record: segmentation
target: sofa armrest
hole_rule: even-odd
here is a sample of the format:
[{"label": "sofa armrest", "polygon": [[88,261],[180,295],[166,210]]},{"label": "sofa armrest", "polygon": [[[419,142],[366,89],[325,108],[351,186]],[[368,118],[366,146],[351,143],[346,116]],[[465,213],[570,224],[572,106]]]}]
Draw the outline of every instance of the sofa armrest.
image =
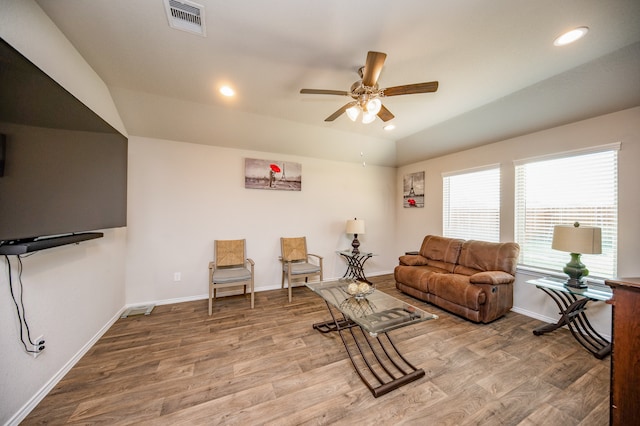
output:
[{"label": "sofa armrest", "polygon": [[514,282],[515,278],[514,276],[505,272],[501,271],[484,271],[486,272],[481,272],[471,275],[469,279],[472,284],[490,284],[494,285],[501,284],[509,284]]},{"label": "sofa armrest", "polygon": [[399,257],[399,261],[400,265],[413,266],[424,266],[428,264],[428,259],[418,254],[419,255],[404,255]]}]

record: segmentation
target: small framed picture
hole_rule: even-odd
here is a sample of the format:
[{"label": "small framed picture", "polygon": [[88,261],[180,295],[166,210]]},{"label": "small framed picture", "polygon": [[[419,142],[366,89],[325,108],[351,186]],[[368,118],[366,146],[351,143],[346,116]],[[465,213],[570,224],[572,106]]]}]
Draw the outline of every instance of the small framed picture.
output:
[{"label": "small framed picture", "polygon": [[405,175],[403,178],[403,206],[406,208],[424,208],[425,178],[425,171]]}]

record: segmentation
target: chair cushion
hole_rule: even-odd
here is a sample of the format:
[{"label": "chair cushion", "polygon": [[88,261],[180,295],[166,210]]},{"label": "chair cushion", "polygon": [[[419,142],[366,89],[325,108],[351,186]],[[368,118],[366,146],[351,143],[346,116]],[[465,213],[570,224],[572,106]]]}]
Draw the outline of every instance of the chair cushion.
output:
[{"label": "chair cushion", "polygon": [[307,262],[295,262],[291,263],[283,263],[283,269],[286,273],[290,264],[291,266],[291,274],[293,275],[304,274],[308,274],[318,272],[320,272],[320,266]]},{"label": "chair cushion", "polygon": [[221,283],[226,283],[238,281],[249,280],[251,279],[251,272],[246,268],[218,268],[213,273],[213,282],[223,284]]}]

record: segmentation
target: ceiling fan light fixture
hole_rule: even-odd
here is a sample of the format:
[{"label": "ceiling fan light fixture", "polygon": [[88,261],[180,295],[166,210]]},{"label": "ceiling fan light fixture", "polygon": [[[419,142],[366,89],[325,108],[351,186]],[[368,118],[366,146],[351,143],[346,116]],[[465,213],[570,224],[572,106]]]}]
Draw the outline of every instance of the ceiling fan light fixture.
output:
[{"label": "ceiling fan light fixture", "polygon": [[390,131],[395,129],[396,128],[395,124],[391,123],[386,125],[382,128],[386,131]]},{"label": "ceiling fan light fixture", "polygon": [[579,27],[571,30],[559,36],[554,40],[553,44],[556,46],[563,46],[574,42],[578,40],[584,36],[588,32],[589,28],[585,26]]},{"label": "ceiling fan light fixture", "polygon": [[368,124],[374,121],[376,117],[376,114],[369,112],[364,112],[363,114],[362,123],[367,124]]},{"label": "ceiling fan light fixture", "polygon": [[376,114],[380,111],[382,105],[380,99],[376,98],[372,99],[370,99],[366,104],[366,110],[367,112],[375,115]]},{"label": "ceiling fan light fixture", "polygon": [[357,121],[362,111],[362,123],[366,124],[371,123],[378,117],[385,123],[391,120],[395,117],[382,103],[380,98],[385,97],[403,95],[435,92],[438,88],[438,81],[410,84],[379,89],[378,79],[387,55],[381,52],[368,51],[365,66],[360,68],[358,72],[361,79],[352,84],[349,91],[319,89],[301,89],[300,94],[314,94],[347,96],[351,98],[350,102],[344,105],[324,120],[326,122],[332,122],[346,112],[350,120]]},{"label": "ceiling fan light fixture", "polygon": [[349,108],[346,109],[346,113],[349,118],[353,121],[355,122],[357,119],[360,112],[360,109],[355,105],[354,105]]}]

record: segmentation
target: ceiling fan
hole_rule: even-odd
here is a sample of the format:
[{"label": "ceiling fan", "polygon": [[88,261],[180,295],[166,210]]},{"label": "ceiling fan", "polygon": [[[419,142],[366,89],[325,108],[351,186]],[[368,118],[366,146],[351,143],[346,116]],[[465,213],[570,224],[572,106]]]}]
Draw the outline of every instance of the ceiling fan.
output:
[{"label": "ceiling fan", "polygon": [[346,112],[351,120],[355,121],[362,111],[362,122],[366,124],[374,121],[377,114],[385,123],[395,117],[382,103],[380,98],[385,97],[410,94],[435,92],[438,88],[438,81],[396,86],[379,90],[378,79],[387,55],[381,52],[368,51],[365,65],[358,70],[361,79],[353,83],[349,91],[314,89],[301,89],[300,94],[318,94],[348,96],[353,99],[328,117],[324,121],[331,122]]}]

